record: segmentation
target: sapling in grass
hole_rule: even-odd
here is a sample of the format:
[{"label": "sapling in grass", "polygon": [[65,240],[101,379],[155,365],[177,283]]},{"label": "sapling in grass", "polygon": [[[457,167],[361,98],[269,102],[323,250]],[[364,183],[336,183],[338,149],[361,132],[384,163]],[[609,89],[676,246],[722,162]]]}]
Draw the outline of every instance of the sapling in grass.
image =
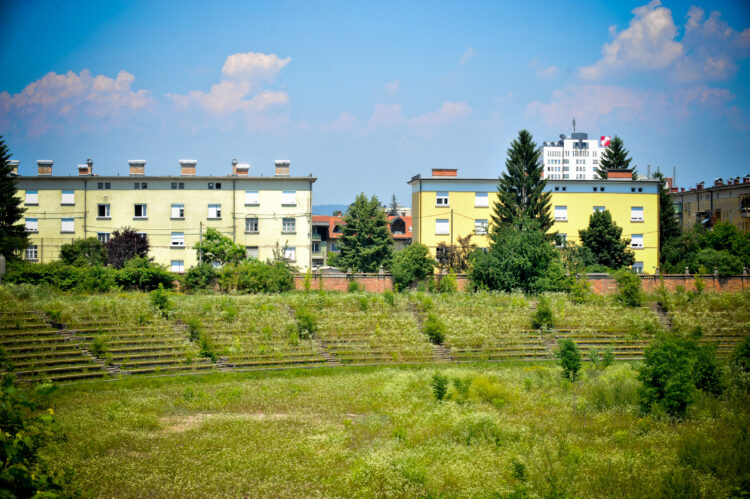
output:
[{"label": "sapling in grass", "polygon": [[434,373],[432,377],[431,383],[434,395],[437,401],[441,401],[445,398],[448,388],[448,377],[439,373]]},{"label": "sapling in grass", "polygon": [[581,356],[580,351],[575,343],[572,339],[566,338],[559,341],[559,350],[556,355],[563,370],[563,377],[573,381],[577,379],[581,366]]}]

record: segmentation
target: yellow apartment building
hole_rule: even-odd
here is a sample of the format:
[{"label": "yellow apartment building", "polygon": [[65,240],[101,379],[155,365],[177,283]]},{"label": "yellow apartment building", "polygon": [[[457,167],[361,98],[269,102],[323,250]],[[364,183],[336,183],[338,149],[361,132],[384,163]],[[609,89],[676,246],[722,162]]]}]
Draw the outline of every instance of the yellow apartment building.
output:
[{"label": "yellow apartment building", "polygon": [[740,231],[750,234],[750,175],[746,175],[742,178],[736,177],[725,180],[721,178],[715,179],[712,186],[706,187],[704,182],[699,183],[695,187],[688,190],[684,188],[680,190],[673,188],[671,195],[672,200],[675,205],[677,218],[683,230],[690,230],[697,222],[710,229],[717,222],[728,222],[734,225]]},{"label": "yellow apartment building", "polygon": [[[555,220],[550,232],[556,232],[569,243],[580,244],[578,231],[587,227],[590,215],[597,210],[609,209],[615,223],[623,229],[623,236],[630,238],[636,261],[633,267],[634,271],[651,274],[657,271],[659,250],[659,201],[657,180],[632,180],[632,172],[625,172],[622,177],[603,180],[547,180],[547,191],[551,193],[551,213]],[[456,169],[433,169],[431,177],[414,176],[408,183],[412,189],[413,240],[427,245],[434,254],[439,243],[457,244],[457,238],[473,233],[472,242],[481,247],[489,247],[488,227],[491,220],[492,208],[497,201],[497,178],[484,179],[458,178]]]},{"label": "yellow apartment building", "polygon": [[198,263],[194,246],[207,228],[214,228],[246,248],[248,255],[264,260],[272,257],[276,245],[286,248],[286,257],[304,271],[311,265],[312,187],[317,178],[289,176],[290,162],[276,160],[274,176],[249,176],[250,165],[233,162],[228,176],[196,176],[196,160],[180,160],[180,176],[146,176],[146,161],[130,160],[128,176],[98,176],[93,174],[93,162],[78,166],[78,176],[56,176],[52,174],[53,161],[39,160],[37,177],[18,176],[18,193],[27,209],[24,215],[30,243],[24,256],[29,261],[48,262],[58,258],[61,245],[80,238],[95,237],[106,243],[116,229],[128,226],[146,235],[150,244],[150,257],[174,272],[183,272]]}]

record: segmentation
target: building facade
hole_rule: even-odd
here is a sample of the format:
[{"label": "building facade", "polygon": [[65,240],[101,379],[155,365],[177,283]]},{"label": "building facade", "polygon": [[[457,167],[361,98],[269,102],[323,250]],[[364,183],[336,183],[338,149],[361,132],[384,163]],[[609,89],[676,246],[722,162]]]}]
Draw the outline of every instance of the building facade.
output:
[{"label": "building facade", "polygon": [[[548,180],[546,190],[551,193],[551,214],[555,220],[550,231],[558,233],[563,244],[580,244],[579,231],[588,226],[590,216],[594,211],[609,210],[615,223],[623,229],[623,237],[630,238],[636,261],[633,267],[638,272],[653,273],[657,270],[659,249],[659,209],[658,180],[633,180],[630,171],[621,171],[606,180]],[[427,245],[435,256],[438,243],[456,245],[458,237],[474,234],[471,242],[484,249],[489,246],[489,230],[492,208],[497,201],[497,179],[466,179],[457,177],[457,169],[433,170],[431,177],[415,176],[408,182],[412,188],[413,240]]]},{"label": "building facade", "polygon": [[609,145],[610,137],[604,135],[598,139],[589,139],[587,133],[574,133],[570,135],[561,135],[559,141],[545,141],[542,145],[542,160],[544,164],[543,178],[554,180],[591,180],[598,179],[597,170],[602,153]]},{"label": "building facade", "polygon": [[691,229],[697,222],[708,229],[718,222],[728,222],[734,224],[741,232],[750,233],[750,174],[743,177],[736,177],[725,180],[721,178],[714,179],[713,187],[706,187],[703,181],[690,190],[671,188],[671,197],[676,209],[676,215],[683,230]]},{"label": "building facade", "polygon": [[150,244],[150,257],[174,272],[182,272],[197,264],[195,245],[208,228],[213,228],[245,247],[248,255],[264,260],[272,258],[275,247],[285,248],[286,257],[303,270],[311,265],[312,195],[313,177],[294,177],[289,175],[290,165],[288,161],[276,161],[274,176],[249,176],[250,165],[233,162],[230,176],[196,176],[197,162],[193,160],[180,160],[180,176],[147,176],[144,161],[130,160],[128,176],[94,176],[92,162],[78,166],[78,176],[56,176],[52,174],[53,161],[39,160],[37,177],[18,176],[18,193],[27,209],[24,215],[30,243],[25,256],[30,261],[47,262],[58,259],[61,245],[83,238],[97,237],[103,242],[107,242],[116,229],[128,226],[146,235]]}]

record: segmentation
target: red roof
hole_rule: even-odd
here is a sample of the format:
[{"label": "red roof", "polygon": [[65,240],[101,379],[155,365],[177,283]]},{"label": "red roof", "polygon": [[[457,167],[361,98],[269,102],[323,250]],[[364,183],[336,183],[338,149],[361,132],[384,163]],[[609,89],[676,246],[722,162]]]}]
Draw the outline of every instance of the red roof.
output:
[{"label": "red roof", "polygon": [[[338,225],[339,226],[343,225],[343,217],[332,216],[312,215],[312,222],[324,223],[327,222],[329,226],[329,239],[337,239],[341,232],[334,232],[334,228]],[[403,234],[393,234],[394,239],[412,239],[412,216],[388,216],[389,230],[390,230],[392,224],[395,219],[399,219],[403,220],[405,226],[405,230]]]}]

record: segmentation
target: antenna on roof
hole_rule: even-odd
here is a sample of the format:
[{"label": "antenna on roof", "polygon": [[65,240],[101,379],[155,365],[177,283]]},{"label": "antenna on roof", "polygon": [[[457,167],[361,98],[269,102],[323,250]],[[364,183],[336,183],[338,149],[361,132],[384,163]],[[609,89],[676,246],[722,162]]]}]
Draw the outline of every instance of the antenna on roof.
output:
[{"label": "antenna on roof", "polygon": [[575,118],[573,118],[572,123],[573,130],[573,134],[575,134],[576,122]]}]

